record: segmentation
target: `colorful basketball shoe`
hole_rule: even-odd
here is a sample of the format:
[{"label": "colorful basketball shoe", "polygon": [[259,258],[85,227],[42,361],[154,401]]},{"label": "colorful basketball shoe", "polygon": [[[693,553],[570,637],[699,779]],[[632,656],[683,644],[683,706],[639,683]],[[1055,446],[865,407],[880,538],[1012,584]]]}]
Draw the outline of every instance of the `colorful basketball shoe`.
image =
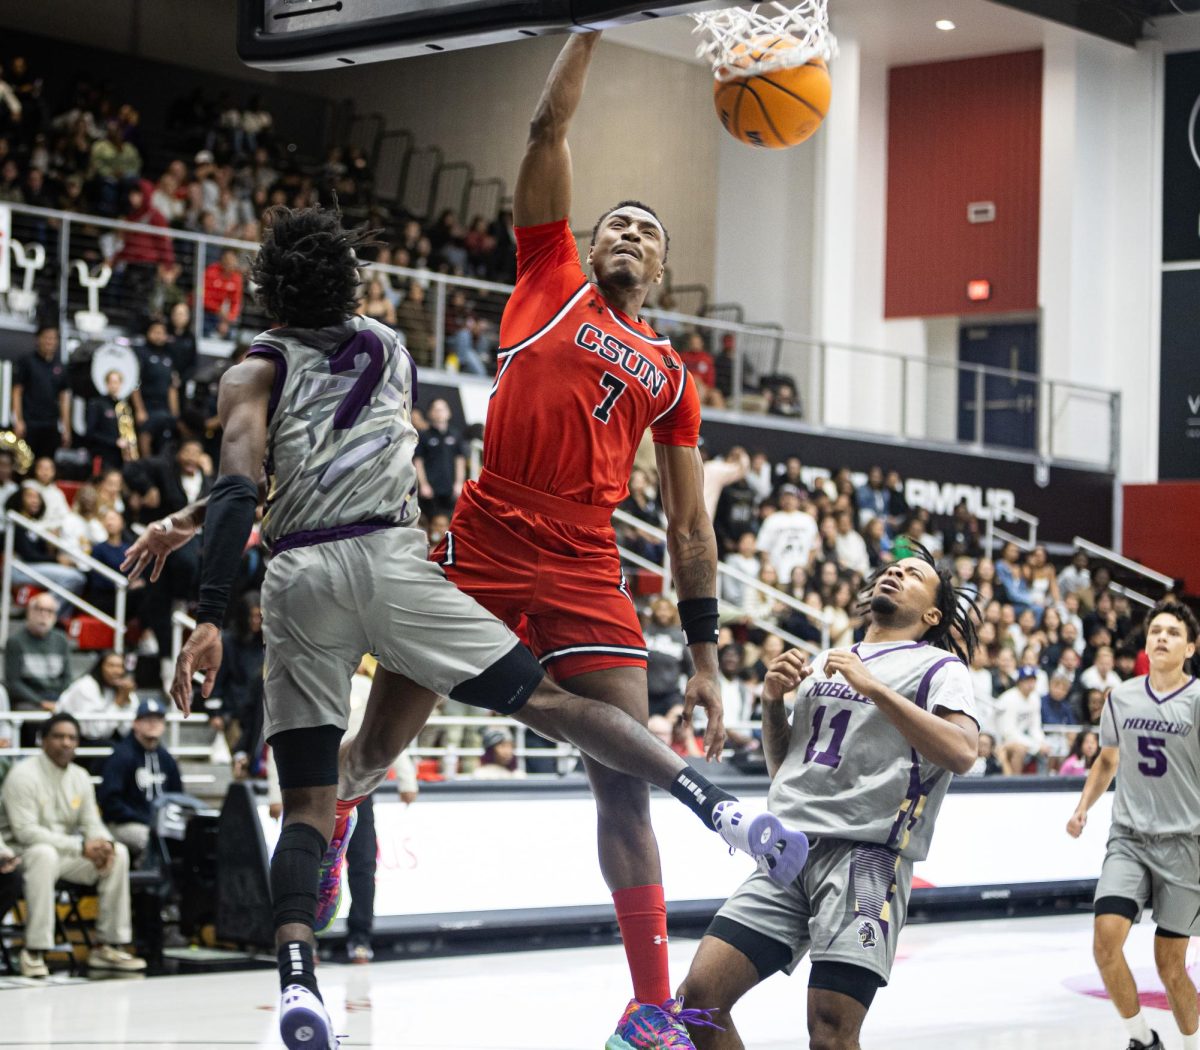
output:
[{"label": "colorful basketball shoe", "polygon": [[605,1050],[696,1050],[687,1030],[688,1024],[714,1028],[709,1011],[684,1008],[683,1000],[672,999],[660,1006],[630,1001],[614,1033],[605,1044]]},{"label": "colorful basketball shoe", "polygon": [[340,1050],[340,1039],[333,1033],[332,1025],[323,1002],[310,990],[300,985],[288,985],[282,993],[279,1023],[282,1041],[289,1050]]},{"label": "colorful basketball shoe", "polygon": [[339,836],[335,833],[326,850],[319,869],[318,902],[313,931],[318,934],[325,932],[331,925],[339,909],[343,894],[343,881],[342,877],[347,847],[357,823],[358,816],[356,808],[348,816],[343,833]]},{"label": "colorful basketball shoe", "polygon": [[713,815],[715,829],[732,849],[744,852],[758,860],[760,869],[764,871],[775,881],[785,885],[790,883],[801,873],[810,849],[805,833],[786,829],[776,816],[768,812],[756,813],[746,812],[739,801],[721,802],[716,808]]}]

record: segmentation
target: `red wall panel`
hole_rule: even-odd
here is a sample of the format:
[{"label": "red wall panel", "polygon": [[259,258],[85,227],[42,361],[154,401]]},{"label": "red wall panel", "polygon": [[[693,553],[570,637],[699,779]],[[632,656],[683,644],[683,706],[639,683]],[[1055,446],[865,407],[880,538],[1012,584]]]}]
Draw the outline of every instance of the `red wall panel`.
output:
[{"label": "red wall panel", "polygon": [[[889,74],[886,318],[1030,311],[1037,309],[1043,56],[1041,50],[895,68]],[[992,201],[996,206],[995,222],[971,225],[966,219],[969,202]],[[992,299],[977,303],[967,299],[966,284],[977,277],[992,281]]]},{"label": "red wall panel", "polygon": [[1196,539],[1196,525],[1200,518],[1200,482],[1123,485],[1123,509],[1122,550],[1125,555],[1155,570],[1184,581],[1185,592],[1193,595],[1200,594],[1200,546]]}]

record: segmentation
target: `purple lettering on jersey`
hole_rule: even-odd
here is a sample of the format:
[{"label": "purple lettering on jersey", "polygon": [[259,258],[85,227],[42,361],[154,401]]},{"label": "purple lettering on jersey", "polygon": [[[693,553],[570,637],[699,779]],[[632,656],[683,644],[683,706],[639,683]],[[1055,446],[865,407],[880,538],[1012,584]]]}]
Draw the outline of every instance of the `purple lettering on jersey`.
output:
[{"label": "purple lettering on jersey", "polygon": [[1161,777],[1166,774],[1168,764],[1165,750],[1166,740],[1160,737],[1138,736],[1138,754],[1145,760],[1138,763],[1138,771],[1145,776],[1154,778]]},{"label": "purple lettering on jersey", "polygon": [[368,364],[362,371],[334,414],[333,427],[336,431],[347,429],[355,424],[363,409],[368,405],[383,374],[386,362],[386,351],[380,339],[374,332],[363,330],[357,332],[338,349],[329,359],[330,373],[336,375],[354,371],[359,354],[368,354]]}]

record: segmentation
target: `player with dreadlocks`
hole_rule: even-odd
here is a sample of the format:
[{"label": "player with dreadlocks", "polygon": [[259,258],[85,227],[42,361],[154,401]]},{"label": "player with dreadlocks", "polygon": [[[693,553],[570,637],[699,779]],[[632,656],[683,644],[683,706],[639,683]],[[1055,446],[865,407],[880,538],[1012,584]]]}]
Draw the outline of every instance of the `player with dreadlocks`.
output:
[{"label": "player with dreadlocks", "polygon": [[[856,1050],[863,1021],[877,989],[887,983],[909,900],[913,862],[926,856],[937,814],[952,774],[968,772],[977,755],[978,725],[968,667],[976,642],[977,611],[972,595],[959,589],[921,545],[906,540],[905,556],[872,576],[861,595],[868,622],[865,639],[851,648],[822,651],[809,663],[794,649],[771,662],[763,687],[763,745],[772,782],[768,809],[814,839],[807,867],[790,885],[779,885],[754,874],[734,894],[710,924],[679,995],[715,1007],[712,1020],[722,1027],[695,1027],[692,1033],[697,1050],[739,1050],[743,1045],[728,1012],[747,991],[779,970],[791,972],[806,952],[813,956],[807,1003],[810,1046],[830,1050]],[[790,724],[783,698],[798,689]]]}]

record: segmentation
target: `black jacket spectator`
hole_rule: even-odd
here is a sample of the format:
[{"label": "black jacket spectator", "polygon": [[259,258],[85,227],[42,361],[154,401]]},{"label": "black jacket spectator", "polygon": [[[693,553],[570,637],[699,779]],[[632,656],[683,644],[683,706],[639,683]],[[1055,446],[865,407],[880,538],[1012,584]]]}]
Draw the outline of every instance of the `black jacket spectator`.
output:
[{"label": "black jacket spectator", "polygon": [[182,793],[183,787],[177,762],[162,745],[147,751],[132,733],[114,745],[111,755],[104,762],[101,784],[97,791],[97,800],[106,824],[138,823],[151,824],[154,800],[165,793]]},{"label": "black jacket spectator", "polygon": [[60,422],[68,418],[70,396],[65,366],[59,358],[59,334],[56,327],[44,327],[38,332],[36,348],[15,362],[12,379],[13,389],[12,393],[14,426],[19,436],[24,436],[37,456],[52,456],[57,448],[70,443],[69,426],[66,436],[60,434]]},{"label": "black jacket spectator", "polygon": [[199,442],[189,440],[182,443],[175,456],[164,455],[137,461],[126,468],[126,481],[132,491],[143,497],[142,523],[148,524],[181,510],[194,500],[207,496],[214,482],[212,476],[204,472],[202,467],[203,447]]},{"label": "black jacket spectator", "polygon": [[715,515],[714,526],[718,542],[725,552],[735,551],[740,536],[746,532],[757,532],[758,520],[754,489],[743,479],[729,484],[721,491]]}]

